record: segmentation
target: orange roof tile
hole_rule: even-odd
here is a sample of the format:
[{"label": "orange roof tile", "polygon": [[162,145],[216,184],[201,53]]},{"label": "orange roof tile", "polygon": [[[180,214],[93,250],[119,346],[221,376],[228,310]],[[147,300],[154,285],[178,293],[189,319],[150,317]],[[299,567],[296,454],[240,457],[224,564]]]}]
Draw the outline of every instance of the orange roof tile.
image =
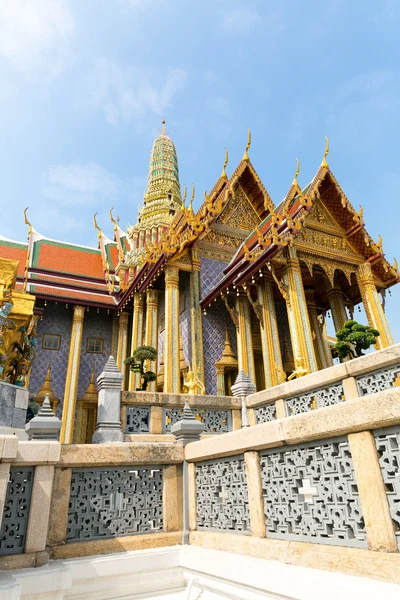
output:
[{"label": "orange roof tile", "polygon": [[27,244],[24,244],[0,239],[0,257],[15,260],[19,260],[17,271],[17,276],[22,277],[24,276],[25,265],[27,254]]}]

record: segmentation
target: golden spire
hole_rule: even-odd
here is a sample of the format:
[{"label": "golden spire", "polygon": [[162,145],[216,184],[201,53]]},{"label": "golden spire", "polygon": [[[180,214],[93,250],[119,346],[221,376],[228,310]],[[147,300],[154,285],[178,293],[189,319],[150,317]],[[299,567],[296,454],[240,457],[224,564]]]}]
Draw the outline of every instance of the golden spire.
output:
[{"label": "golden spire", "polygon": [[251,144],[251,132],[249,128],[247,128],[248,134],[248,138],[244,154],[242,161],[249,161],[248,149],[249,151]]},{"label": "golden spire", "polygon": [[27,217],[27,213],[28,207],[24,209],[24,223],[29,226],[28,235],[30,235],[32,231],[32,224],[28,221]]},{"label": "golden spire", "polygon": [[95,383],[95,379],[94,370],[92,370],[91,378],[88,386],[85,392],[83,397],[79,399],[78,403],[87,402],[91,402],[95,404],[97,404],[98,400],[98,394]]},{"label": "golden spire", "polygon": [[228,151],[225,147],[225,159],[222,172],[221,174],[221,178],[226,179],[227,179],[226,167],[228,163]]},{"label": "golden spire", "polygon": [[297,157],[296,159],[297,165],[296,170],[293,181],[293,186],[294,184],[297,188],[298,187],[298,183],[297,178],[299,174],[300,168],[300,162]]},{"label": "golden spire", "polygon": [[321,164],[322,167],[324,167],[328,168],[327,155],[328,157],[329,151],[329,141],[328,137],[325,136],[326,144],[323,160]]},{"label": "golden spire", "polygon": [[192,213],[193,216],[193,203],[195,195],[195,187],[193,183],[192,185],[192,194],[189,207],[189,211]]},{"label": "golden spire", "polygon": [[96,212],[93,217],[94,222],[94,226],[98,231],[98,238],[101,238],[101,234],[102,234],[101,230],[98,225],[97,222],[96,218],[97,212]]},{"label": "golden spire", "polygon": [[216,366],[223,367],[228,366],[233,367],[237,367],[238,362],[236,357],[231,346],[229,338],[228,329],[226,329],[226,336],[225,340],[224,347],[220,360],[216,364]]},{"label": "golden spire", "polygon": [[165,120],[162,120],[161,135],[167,135],[166,123]]},{"label": "golden spire", "polygon": [[55,411],[60,401],[56,397],[53,391],[51,383],[51,367],[49,363],[46,376],[44,381],[40,389],[35,398],[35,402],[42,405],[45,398],[48,393],[50,403],[53,411]]}]

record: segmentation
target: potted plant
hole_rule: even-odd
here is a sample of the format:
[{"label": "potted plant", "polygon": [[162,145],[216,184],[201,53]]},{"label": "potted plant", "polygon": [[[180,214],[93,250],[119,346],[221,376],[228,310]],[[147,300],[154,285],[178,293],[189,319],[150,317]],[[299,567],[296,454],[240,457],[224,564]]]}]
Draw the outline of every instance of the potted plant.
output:
[{"label": "potted plant", "polygon": [[157,357],[157,350],[150,346],[140,346],[133,352],[132,356],[125,359],[124,363],[129,366],[130,370],[141,375],[142,381],[142,386],[135,391],[146,391],[146,390],[150,381],[155,381],[157,377],[155,372],[145,369],[144,363],[147,361],[155,361]]},{"label": "potted plant", "polygon": [[372,345],[376,344],[376,338],[380,335],[379,331],[366,325],[363,325],[354,320],[345,321],[343,328],[336,332],[337,342],[333,347],[336,351],[338,356],[343,359],[348,357],[353,358],[363,356],[364,354],[363,350],[368,350]]}]

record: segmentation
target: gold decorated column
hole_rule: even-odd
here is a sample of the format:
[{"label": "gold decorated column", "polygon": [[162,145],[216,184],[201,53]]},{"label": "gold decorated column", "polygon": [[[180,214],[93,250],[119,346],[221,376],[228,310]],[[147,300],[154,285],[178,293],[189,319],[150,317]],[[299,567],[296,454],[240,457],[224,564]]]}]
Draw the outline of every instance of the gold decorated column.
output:
[{"label": "gold decorated column", "polygon": [[[131,349],[130,356],[132,356],[133,352],[139,347],[143,345],[144,317],[144,299],[141,293],[135,292],[134,295],[133,312],[131,342]],[[141,380],[140,373],[136,373],[130,370],[129,375],[129,391],[134,391],[140,386]]]},{"label": "gold decorated column", "polygon": [[74,424],[75,412],[76,408],[80,361],[83,325],[85,307],[75,305],[73,309],[73,316],[70,345],[67,370],[67,377],[65,386],[63,410],[62,415],[62,424],[60,436],[60,442],[63,444],[71,444],[73,440]]},{"label": "gold decorated column", "polygon": [[[118,332],[117,359],[117,367],[125,377],[125,368],[124,361],[127,356],[128,330],[128,324],[129,314],[126,312],[121,312],[119,317]],[[125,379],[124,380],[122,389],[125,389],[124,385]]]},{"label": "gold decorated column", "polygon": [[357,276],[358,283],[364,307],[370,327],[377,329],[381,335],[377,339],[376,348],[381,349],[389,346],[394,343],[384,311],[378,295],[370,263],[366,262],[359,266]]},{"label": "gold decorated column", "polygon": [[290,332],[294,359],[296,368],[304,368],[310,373],[318,370],[318,366],[316,361],[306,301],[299,260],[298,260],[295,248],[291,247],[286,249],[287,266],[284,271],[283,278],[287,291],[288,296],[286,301]]},{"label": "gold decorated column", "polygon": [[315,353],[319,370],[323,369],[333,365],[332,356],[327,338],[325,332],[324,323],[320,321],[315,303],[315,294],[314,289],[309,288],[305,290],[308,313],[311,327]]},{"label": "gold decorated column", "polygon": [[114,317],[113,315],[112,326],[112,331],[111,350],[111,354],[117,362],[118,337],[119,321],[119,317],[115,315]]},{"label": "gold decorated column", "polygon": [[331,309],[334,326],[336,331],[343,328],[344,324],[348,319],[348,318],[344,301],[344,296],[342,292],[339,288],[335,287],[327,290],[327,294],[330,308]]},{"label": "gold decorated column", "polygon": [[281,354],[274,299],[272,281],[270,277],[266,275],[257,286],[257,298],[262,310],[262,318],[260,321],[261,341],[263,356],[266,388],[273,387],[281,382],[280,375],[283,371]]},{"label": "gold decorated column", "polygon": [[198,373],[199,378],[203,384],[205,384],[204,373],[203,339],[202,318],[202,314],[200,304],[200,259],[197,249],[192,250],[192,265],[193,269],[190,275],[190,314],[191,336],[192,360],[192,368],[195,373]]},{"label": "gold decorated column", "polygon": [[251,322],[251,312],[249,302],[246,294],[241,292],[236,299],[236,310],[238,314],[237,340],[238,352],[238,365],[239,371],[243,369],[247,375],[251,378],[252,382],[256,382],[254,361],[253,344]]},{"label": "gold decorated column", "polygon": [[[145,346],[150,346],[158,350],[158,291],[153,289],[146,289],[146,318],[145,341]],[[148,368],[155,373],[157,373],[157,361],[151,361]],[[157,391],[157,380],[150,383],[150,391],[155,392]]]},{"label": "gold decorated column", "polygon": [[165,327],[164,350],[164,392],[180,393],[180,356],[179,349],[180,345],[179,340],[179,268],[168,265],[165,270]]}]

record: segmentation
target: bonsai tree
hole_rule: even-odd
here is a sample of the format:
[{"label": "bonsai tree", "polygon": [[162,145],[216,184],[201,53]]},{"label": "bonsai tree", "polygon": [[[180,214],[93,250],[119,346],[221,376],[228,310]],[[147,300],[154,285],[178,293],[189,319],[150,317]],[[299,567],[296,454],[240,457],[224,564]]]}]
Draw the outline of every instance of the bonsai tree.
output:
[{"label": "bonsai tree", "polygon": [[129,366],[130,370],[136,373],[140,373],[142,380],[142,386],[135,391],[146,391],[149,382],[155,381],[157,376],[154,372],[145,369],[144,365],[145,361],[155,361],[157,357],[157,350],[150,346],[140,346],[133,352],[132,356],[125,359],[124,363]]},{"label": "bonsai tree", "polygon": [[363,356],[363,350],[367,350],[376,343],[376,338],[380,335],[378,331],[366,325],[359,324],[354,320],[349,320],[344,323],[344,327],[336,332],[337,342],[334,346],[334,348],[340,358],[345,358],[349,356],[352,358]]}]

